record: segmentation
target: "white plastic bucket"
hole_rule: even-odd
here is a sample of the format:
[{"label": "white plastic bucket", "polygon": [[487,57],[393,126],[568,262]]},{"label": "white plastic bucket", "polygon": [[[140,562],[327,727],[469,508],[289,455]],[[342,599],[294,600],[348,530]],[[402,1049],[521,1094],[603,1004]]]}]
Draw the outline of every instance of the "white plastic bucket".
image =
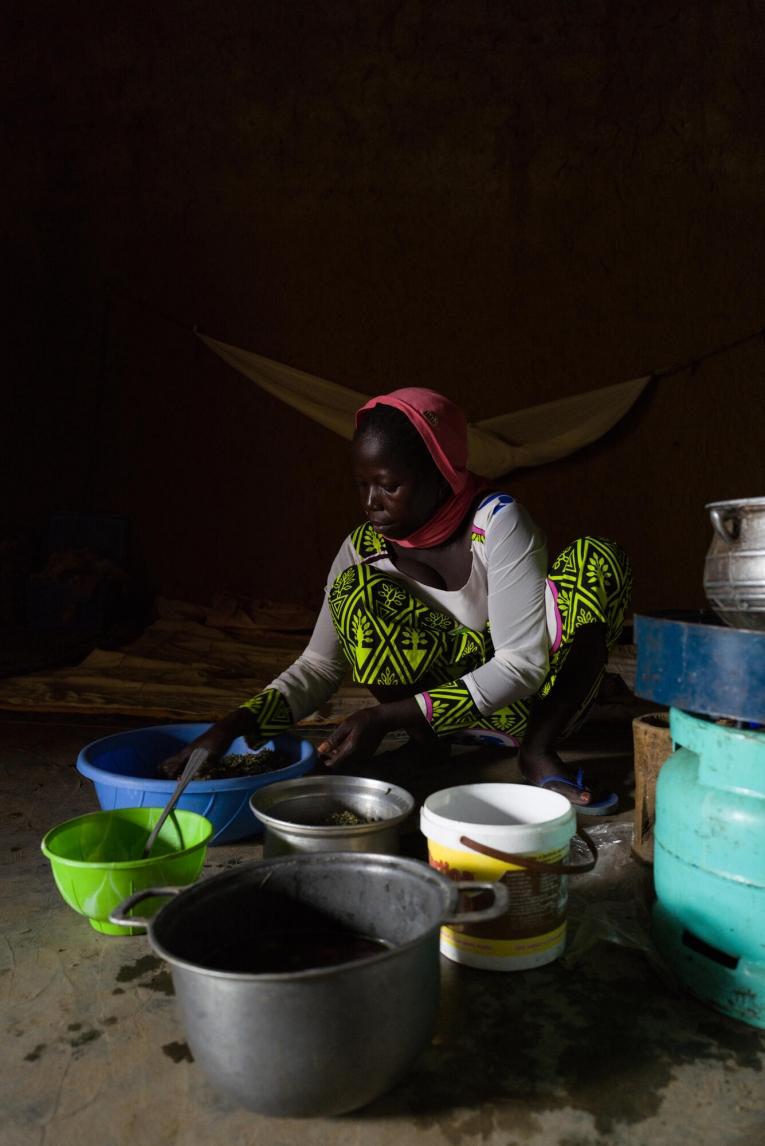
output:
[{"label": "white plastic bucket", "polygon": [[527,870],[518,865],[477,852],[464,843],[466,838],[490,849],[545,864],[566,864],[572,836],[576,833],[576,814],[570,802],[562,795],[529,785],[506,783],[485,783],[448,788],[430,795],[421,808],[420,827],[428,842],[429,864],[454,880],[500,881],[508,887],[511,902],[506,914],[489,923],[441,927],[440,950],[452,961],[480,968],[505,971],[522,970],[550,963],[562,954],[566,940],[567,875],[553,871]]}]

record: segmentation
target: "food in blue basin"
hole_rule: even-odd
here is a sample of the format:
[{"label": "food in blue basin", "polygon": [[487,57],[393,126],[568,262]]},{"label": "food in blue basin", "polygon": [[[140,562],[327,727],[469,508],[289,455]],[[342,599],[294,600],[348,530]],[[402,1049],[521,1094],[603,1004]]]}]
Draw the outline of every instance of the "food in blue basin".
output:
[{"label": "food in blue basin", "polygon": [[[164,807],[175,786],[175,780],[158,776],[159,765],[209,728],[209,722],[165,725],[129,730],[106,737],[85,746],[78,756],[77,770],[94,783],[99,806],[106,811],[127,807]],[[302,777],[312,770],[317,760],[316,750],[310,742],[288,733],[275,737],[261,747],[282,752],[290,760],[286,766],[265,773],[192,781],[179,800],[178,807],[205,816],[215,829],[210,845],[226,844],[260,835],[263,827],[249,808],[249,798],[257,789],[276,781]],[[253,751],[241,737],[234,740],[226,751],[230,754],[243,754]]]}]

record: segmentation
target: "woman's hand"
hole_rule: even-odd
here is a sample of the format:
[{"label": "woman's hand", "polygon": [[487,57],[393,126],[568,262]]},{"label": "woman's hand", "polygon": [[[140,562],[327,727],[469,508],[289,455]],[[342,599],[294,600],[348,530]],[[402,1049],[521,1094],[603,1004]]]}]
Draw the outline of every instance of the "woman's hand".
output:
[{"label": "woman's hand", "polygon": [[162,761],[158,768],[159,775],[174,779],[179,776],[193,751],[198,748],[204,748],[209,752],[208,763],[216,763],[225,753],[227,748],[231,741],[231,737],[220,737],[214,727],[187,744],[178,752],[172,756]]},{"label": "woman's hand", "polygon": [[359,710],[347,717],[317,749],[326,767],[335,767],[363,757],[372,757],[386,734],[400,728],[418,736],[430,731],[430,727],[413,697],[403,700],[379,704]]},{"label": "woman's hand", "polygon": [[353,713],[342,722],[317,749],[324,765],[332,768],[363,757],[371,757],[376,751],[382,739],[390,729],[386,717],[384,705],[376,705]]},{"label": "woman's hand", "polygon": [[158,775],[174,778],[180,775],[194,748],[205,748],[209,753],[208,764],[214,764],[224,755],[234,739],[257,729],[256,721],[248,709],[239,708],[214,724],[198,737],[172,756],[162,761],[158,768]]}]

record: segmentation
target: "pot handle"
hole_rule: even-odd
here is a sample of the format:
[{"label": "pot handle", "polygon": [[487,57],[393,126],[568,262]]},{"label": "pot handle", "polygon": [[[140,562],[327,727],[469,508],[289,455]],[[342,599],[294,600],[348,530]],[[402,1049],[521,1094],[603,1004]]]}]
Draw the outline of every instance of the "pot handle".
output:
[{"label": "pot handle", "polygon": [[505,852],[486,846],[463,835],[460,839],[460,843],[473,850],[494,859],[535,872],[564,875],[572,875],[581,874],[592,870],[595,866],[598,856],[597,848],[588,834],[580,827],[575,834],[583,841],[591,854],[591,858],[585,860],[581,863],[572,864],[566,863],[548,863],[525,856]]},{"label": "pot handle", "polygon": [[139,916],[129,916],[128,913],[143,900],[152,897],[175,896],[185,889],[178,886],[165,886],[167,887],[146,888],[136,891],[117,906],[109,915],[109,921],[114,924],[135,927],[146,927],[151,919]]},{"label": "pot handle", "polygon": [[709,511],[711,523],[718,536],[728,545],[739,538],[740,527],[740,519],[736,517],[730,517],[718,508],[713,507]]},{"label": "pot handle", "polygon": [[459,912],[444,919],[443,923],[450,926],[457,924],[482,922],[492,920],[506,913],[509,906],[509,894],[507,889],[502,883],[483,881],[457,881],[454,886],[461,892],[480,891],[490,891],[494,897],[491,905],[485,908],[473,911]]}]

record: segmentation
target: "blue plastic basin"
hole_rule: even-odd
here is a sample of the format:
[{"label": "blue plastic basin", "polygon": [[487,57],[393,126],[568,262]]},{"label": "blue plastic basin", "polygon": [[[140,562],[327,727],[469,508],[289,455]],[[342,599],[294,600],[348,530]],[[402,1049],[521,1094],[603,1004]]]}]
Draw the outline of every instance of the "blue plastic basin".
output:
[{"label": "blue plastic basin", "polygon": [[[99,806],[106,811],[128,807],[161,807],[167,802],[175,786],[175,780],[156,777],[159,765],[209,728],[209,722],[157,726],[126,731],[92,742],[83,748],[77,759],[77,770],[94,783]],[[259,775],[192,781],[179,800],[178,807],[204,816],[213,824],[214,832],[209,844],[220,845],[260,835],[263,827],[249,808],[249,797],[258,789],[273,782],[301,777],[311,771],[317,760],[315,748],[310,742],[291,734],[282,734],[267,742],[264,747],[281,750],[289,756],[291,762],[281,769]],[[232,742],[227,751],[233,755],[251,751],[243,737]]]}]

